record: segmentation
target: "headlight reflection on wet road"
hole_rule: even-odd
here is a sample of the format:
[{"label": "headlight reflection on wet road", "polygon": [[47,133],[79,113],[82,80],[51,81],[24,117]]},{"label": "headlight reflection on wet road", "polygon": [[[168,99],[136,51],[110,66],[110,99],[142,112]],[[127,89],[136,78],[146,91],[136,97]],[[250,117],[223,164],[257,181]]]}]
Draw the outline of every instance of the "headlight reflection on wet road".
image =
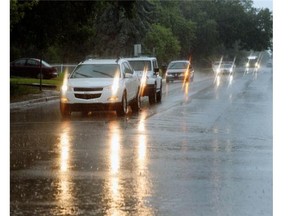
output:
[{"label": "headlight reflection on wet road", "polygon": [[73,189],[74,191],[73,185],[71,179],[70,167],[71,159],[71,153],[70,146],[71,148],[70,137],[70,126],[68,122],[65,122],[63,131],[60,135],[59,152],[60,152],[59,163],[59,172],[58,176],[59,180],[58,187],[58,191],[56,195],[58,201],[58,205],[61,210],[63,214],[71,214],[70,210],[73,206],[74,205],[73,200]]},{"label": "headlight reflection on wet road", "polygon": [[232,75],[226,75],[228,76],[222,75],[215,75],[214,82],[216,88],[218,88],[221,84],[224,85],[222,84],[227,84],[227,87],[231,86],[233,84],[234,76]]},{"label": "headlight reflection on wet road", "polygon": [[110,145],[108,155],[110,159],[109,172],[108,186],[107,190],[108,194],[108,200],[109,209],[108,211],[109,215],[113,215],[114,216],[121,215],[121,210],[119,207],[123,205],[124,201],[122,198],[121,190],[121,184],[119,183],[121,175],[120,169],[121,163],[121,145],[120,140],[121,132],[119,127],[118,122],[112,122],[109,126],[110,135],[109,144]]},{"label": "headlight reflection on wet road", "polygon": [[190,82],[184,82],[182,86],[182,88],[184,91],[184,101],[187,102],[189,98],[189,90]]}]

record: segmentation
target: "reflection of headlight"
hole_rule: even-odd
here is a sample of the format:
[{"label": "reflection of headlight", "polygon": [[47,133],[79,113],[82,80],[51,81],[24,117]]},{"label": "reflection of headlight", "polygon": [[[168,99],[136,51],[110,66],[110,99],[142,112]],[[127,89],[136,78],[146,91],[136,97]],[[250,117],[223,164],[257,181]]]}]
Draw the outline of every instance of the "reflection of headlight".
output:
[{"label": "reflection of headlight", "polygon": [[233,69],[231,67],[230,69],[230,73],[232,73]]},{"label": "reflection of headlight", "polygon": [[249,63],[246,63],[246,67],[249,67]]},{"label": "reflection of headlight", "polygon": [[116,95],[119,88],[119,82],[113,82],[112,86],[111,87],[112,91],[112,95]]},{"label": "reflection of headlight", "polygon": [[220,73],[220,69],[219,68],[215,71],[218,73]]},{"label": "reflection of headlight", "polygon": [[142,77],[140,82],[141,86],[146,86],[146,82],[148,78],[149,77],[143,76]]},{"label": "reflection of headlight", "polygon": [[120,80],[119,73],[117,73],[114,78],[113,81],[112,88],[111,86],[112,92],[113,95],[117,94],[117,92],[119,88],[119,82]]}]

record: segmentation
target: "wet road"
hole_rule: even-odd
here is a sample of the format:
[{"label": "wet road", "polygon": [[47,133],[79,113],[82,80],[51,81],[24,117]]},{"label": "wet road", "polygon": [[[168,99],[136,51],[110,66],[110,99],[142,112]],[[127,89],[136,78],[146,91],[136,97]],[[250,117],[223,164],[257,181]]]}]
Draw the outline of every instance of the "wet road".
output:
[{"label": "wet road", "polygon": [[10,209],[11,215],[169,215],[202,215],[207,216],[240,215],[272,215],[272,72],[270,68],[264,68],[256,74],[248,74],[236,73],[233,77],[223,76],[218,79],[196,72],[195,79],[190,85],[183,85],[179,82],[170,83],[164,86],[162,103],[150,106],[144,97],[142,111],[138,114],[130,114],[126,117],[120,118],[114,113],[93,113],[84,117],[74,112],[70,120],[61,120],[58,101],[16,112],[11,111],[10,142]]}]

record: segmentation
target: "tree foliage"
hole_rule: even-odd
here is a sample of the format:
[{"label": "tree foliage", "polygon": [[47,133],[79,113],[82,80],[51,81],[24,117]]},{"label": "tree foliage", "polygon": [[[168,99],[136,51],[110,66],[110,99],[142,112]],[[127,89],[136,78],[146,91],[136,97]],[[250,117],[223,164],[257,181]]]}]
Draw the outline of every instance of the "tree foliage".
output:
[{"label": "tree foliage", "polygon": [[162,63],[166,63],[173,58],[187,58],[192,55],[194,60],[198,61],[241,50],[262,50],[272,48],[272,26],[273,22],[272,12],[267,9],[257,9],[252,7],[253,0],[217,0],[201,1],[197,0],[181,1],[152,0],[108,1],[48,1],[36,0],[30,1],[10,0],[10,55],[11,60],[22,56],[45,57],[47,61],[77,62],[89,55],[104,57],[129,56],[133,55],[133,44],[141,43],[146,52],[153,53],[153,50]]},{"label": "tree foliage", "polygon": [[147,52],[157,56],[160,62],[168,62],[172,60],[173,58],[177,58],[179,56],[180,48],[179,42],[172,32],[169,28],[166,28],[158,24],[153,24],[150,30],[146,35],[143,42],[144,43],[144,47]]}]

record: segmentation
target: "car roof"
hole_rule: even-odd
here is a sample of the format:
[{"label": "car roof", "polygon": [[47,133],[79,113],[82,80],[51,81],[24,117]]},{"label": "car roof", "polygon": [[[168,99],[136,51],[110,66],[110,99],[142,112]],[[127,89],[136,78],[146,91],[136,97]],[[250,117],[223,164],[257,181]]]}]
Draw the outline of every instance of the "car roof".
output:
[{"label": "car roof", "polygon": [[134,61],[139,60],[156,60],[156,57],[141,56],[137,57],[124,58],[129,61],[133,61],[134,59]]},{"label": "car roof", "polygon": [[27,59],[39,61],[41,60],[37,58],[24,57],[23,58],[19,58],[14,60],[14,61],[23,60],[29,60]]},{"label": "car roof", "polygon": [[119,64],[123,62],[127,62],[127,60],[121,58],[119,59],[89,59],[82,62],[79,64]]},{"label": "car roof", "polygon": [[175,60],[170,62],[171,63],[181,62],[190,63],[190,61],[188,60]]}]

